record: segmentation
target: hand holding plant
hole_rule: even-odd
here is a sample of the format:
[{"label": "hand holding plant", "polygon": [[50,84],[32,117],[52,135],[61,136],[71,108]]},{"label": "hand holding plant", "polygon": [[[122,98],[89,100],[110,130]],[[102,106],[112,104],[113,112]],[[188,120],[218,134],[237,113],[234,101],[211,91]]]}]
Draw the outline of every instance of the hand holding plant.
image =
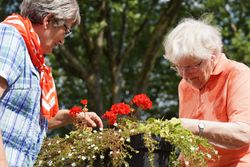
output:
[{"label": "hand holding plant", "polygon": [[83,107],[79,106],[75,106],[71,108],[69,114],[73,119],[73,123],[76,127],[76,129],[83,129],[87,127],[87,126],[91,127],[95,127],[97,126],[101,128],[103,128],[103,125],[101,120],[97,115],[96,113],[92,112],[88,112],[87,103],[88,105],[88,101],[87,99],[83,99],[79,102],[83,105]]}]

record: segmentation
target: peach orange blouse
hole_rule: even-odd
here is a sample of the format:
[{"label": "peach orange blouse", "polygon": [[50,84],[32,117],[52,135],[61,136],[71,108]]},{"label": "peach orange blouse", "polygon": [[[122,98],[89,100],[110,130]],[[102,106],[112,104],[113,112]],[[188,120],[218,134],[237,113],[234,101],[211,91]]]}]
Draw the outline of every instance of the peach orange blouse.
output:
[{"label": "peach orange blouse", "polygon": [[[219,59],[217,64],[210,78],[205,86],[201,91],[193,87],[183,79],[179,85],[179,114],[180,118],[187,118],[205,120],[215,121],[222,122],[241,122],[245,123],[250,124],[250,69],[246,65],[227,59],[224,53]],[[217,162],[209,162],[208,167],[246,167],[250,166],[250,150],[249,145],[242,148],[238,150],[234,150],[224,149],[216,147],[221,157]]]}]

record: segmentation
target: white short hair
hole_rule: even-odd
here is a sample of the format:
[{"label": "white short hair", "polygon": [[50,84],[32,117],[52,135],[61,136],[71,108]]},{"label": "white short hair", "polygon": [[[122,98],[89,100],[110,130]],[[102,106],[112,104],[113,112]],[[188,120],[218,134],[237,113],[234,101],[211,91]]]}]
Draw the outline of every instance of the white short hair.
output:
[{"label": "white short hair", "polygon": [[163,43],[165,51],[165,58],[169,60],[170,62],[175,63],[181,59],[185,57],[186,58],[209,59],[213,53],[219,55],[222,51],[222,39],[220,31],[218,28],[209,24],[204,21],[195,20],[190,18],[182,20],[179,25],[170,32],[165,38]]}]

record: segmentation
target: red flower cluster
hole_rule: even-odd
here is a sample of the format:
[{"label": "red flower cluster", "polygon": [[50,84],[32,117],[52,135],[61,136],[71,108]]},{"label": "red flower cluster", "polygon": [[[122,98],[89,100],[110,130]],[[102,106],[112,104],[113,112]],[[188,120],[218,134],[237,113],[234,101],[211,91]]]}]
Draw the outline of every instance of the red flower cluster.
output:
[{"label": "red flower cluster", "polygon": [[[134,112],[135,110],[129,106],[129,105],[122,102],[123,103],[119,103],[112,105],[112,106],[109,111],[106,111],[104,115],[101,117],[104,119],[108,119],[108,121],[110,125],[114,125],[115,124],[117,120],[117,116],[120,115],[128,115],[130,113]],[[150,109],[152,106],[152,102],[147,95],[143,94],[140,94],[133,97],[131,104],[135,104],[137,106],[143,109],[143,110]]]},{"label": "red flower cluster", "polygon": [[116,123],[117,115],[118,114],[116,114],[111,111],[106,111],[104,115],[102,115],[103,120],[104,119],[108,119],[109,126],[110,125],[114,125]]},{"label": "red flower cluster", "polygon": [[71,108],[69,114],[70,116],[74,117],[79,113],[82,111],[82,107],[78,106],[75,106]]},{"label": "red flower cluster", "polygon": [[111,109],[109,110],[111,111],[106,111],[106,113],[101,117],[104,119],[108,119],[110,125],[114,125],[112,124],[116,123],[117,115],[125,115],[129,114],[131,110],[129,105],[128,105],[124,103],[119,103],[112,105]]},{"label": "red flower cluster", "polygon": [[80,102],[81,104],[86,105],[88,104],[88,100],[86,99],[82,99]]},{"label": "red flower cluster", "polygon": [[78,113],[83,112],[87,112],[88,111],[87,107],[87,103],[88,103],[87,99],[83,99],[79,102],[85,106],[83,108],[79,106],[75,106],[70,109],[69,115],[73,117],[75,117]]},{"label": "red flower cluster", "polygon": [[151,109],[152,107],[152,102],[149,97],[145,94],[139,94],[133,97],[135,98],[132,99],[132,103],[136,104],[136,105],[144,110]]},{"label": "red flower cluster", "polygon": [[129,105],[122,102],[123,103],[120,103],[112,105],[111,109],[109,110],[112,112],[116,114],[126,115],[130,113],[131,110]]}]

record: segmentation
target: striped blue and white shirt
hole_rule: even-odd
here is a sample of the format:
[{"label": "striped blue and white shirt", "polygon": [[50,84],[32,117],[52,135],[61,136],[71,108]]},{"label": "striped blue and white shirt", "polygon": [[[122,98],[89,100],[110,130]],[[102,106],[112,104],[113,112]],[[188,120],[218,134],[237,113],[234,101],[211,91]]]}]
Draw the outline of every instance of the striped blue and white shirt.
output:
[{"label": "striped blue and white shirt", "polygon": [[40,103],[41,93],[39,73],[32,63],[24,41],[20,33],[12,26],[1,23],[0,26],[0,76],[6,79],[8,87],[0,99],[0,127],[3,137],[4,146],[9,166],[14,167],[26,167],[33,166],[35,160],[40,150],[44,136],[45,137],[48,124],[46,119],[40,115]]}]

